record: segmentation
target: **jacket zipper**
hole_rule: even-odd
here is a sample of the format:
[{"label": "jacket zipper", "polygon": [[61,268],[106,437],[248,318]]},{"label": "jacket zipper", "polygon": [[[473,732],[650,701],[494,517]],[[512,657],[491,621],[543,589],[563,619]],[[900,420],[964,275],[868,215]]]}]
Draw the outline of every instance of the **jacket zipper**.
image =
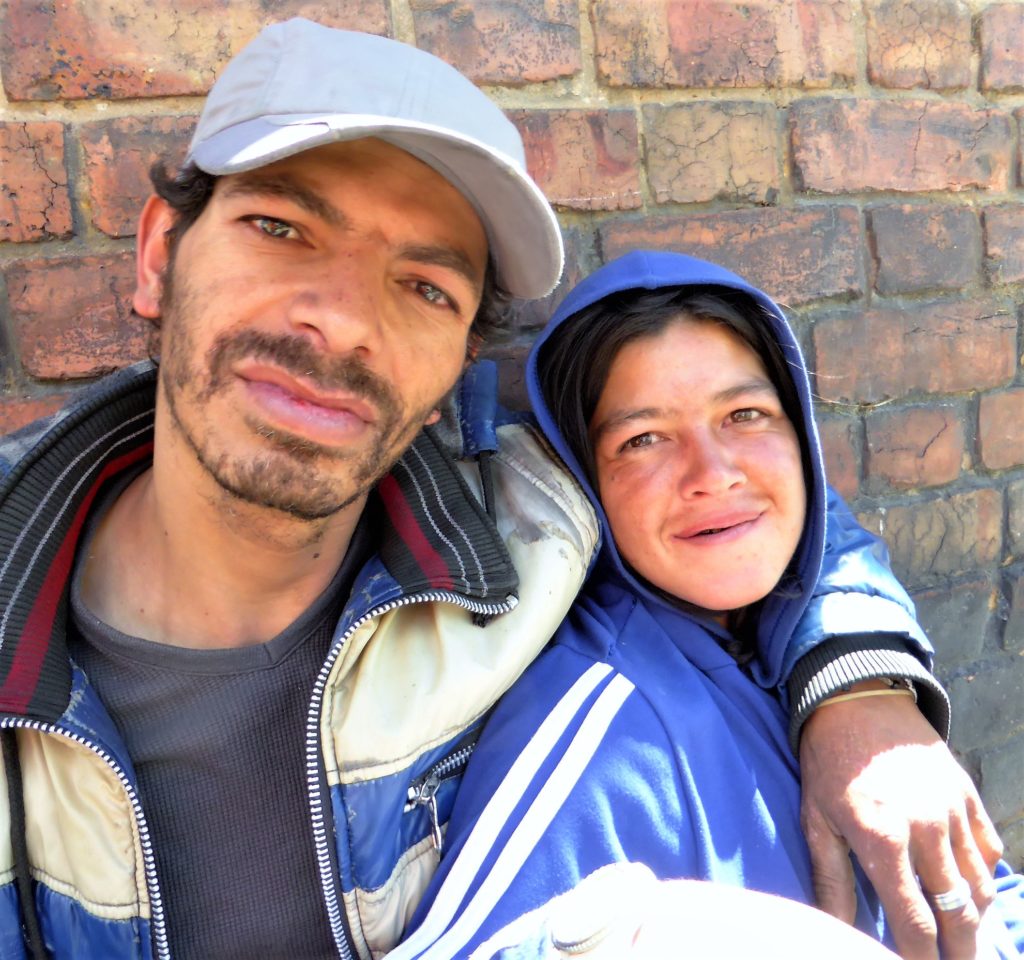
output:
[{"label": "jacket zipper", "polygon": [[511,594],[501,603],[486,603],[446,591],[433,591],[403,596],[371,609],[351,624],[344,634],[334,645],[318,676],[311,699],[306,728],[306,768],[312,827],[317,864],[329,922],[340,957],[344,960],[354,960],[349,942],[330,846],[329,796],[325,797],[325,785],[320,782],[320,719],[323,698],[328,677],[346,642],[366,622],[398,608],[416,603],[447,602],[476,614],[497,615],[511,611],[518,603],[518,598]]},{"label": "jacket zipper", "polygon": [[461,774],[465,767],[476,745],[476,735],[471,742],[461,745],[453,752],[440,760],[425,773],[412,782],[408,789],[404,812],[409,812],[419,806],[426,806],[430,820],[432,840],[435,850],[440,853],[442,840],[436,797],[437,792],[443,783]]},{"label": "jacket zipper", "polygon": [[139,840],[142,851],[143,866],[150,903],[152,937],[156,960],[170,960],[170,955],[161,894],[157,878],[155,860],[147,823],[136,790],[122,768],[103,748],[81,736],[55,725],[39,721],[23,720],[8,717],[0,720],[0,727],[24,729],[59,736],[85,747],[102,760],[118,779],[131,804],[139,834]]}]

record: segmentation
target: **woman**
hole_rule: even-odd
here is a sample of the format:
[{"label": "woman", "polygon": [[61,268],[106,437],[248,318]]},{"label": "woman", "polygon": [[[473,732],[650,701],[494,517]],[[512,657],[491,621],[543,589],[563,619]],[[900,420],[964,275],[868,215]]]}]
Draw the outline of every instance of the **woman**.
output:
[{"label": "woman", "polygon": [[[826,490],[807,377],[797,342],[775,303],[725,270],[688,257],[640,252],[608,265],[573,291],[531,356],[529,376],[535,411],[547,436],[587,489],[601,516],[607,538],[588,584],[549,650],[528,670],[490,719],[463,781],[448,830],[434,907],[413,939],[437,940],[437,954],[461,956],[496,933],[496,944],[519,943],[527,955],[543,955],[555,934],[530,922],[499,931],[608,864],[639,860],[659,878],[693,877],[814,903],[810,861],[801,828],[799,769],[787,738],[788,714],[771,682],[818,578],[823,551]],[[886,925],[873,892],[862,878],[857,891],[857,928],[884,940]],[[1024,915],[1017,883],[1001,865],[996,910],[1006,910],[1009,924]],[[1000,925],[994,933],[1004,957],[1024,951],[1024,929]],[[879,683],[859,696],[913,696],[910,690]]]}]

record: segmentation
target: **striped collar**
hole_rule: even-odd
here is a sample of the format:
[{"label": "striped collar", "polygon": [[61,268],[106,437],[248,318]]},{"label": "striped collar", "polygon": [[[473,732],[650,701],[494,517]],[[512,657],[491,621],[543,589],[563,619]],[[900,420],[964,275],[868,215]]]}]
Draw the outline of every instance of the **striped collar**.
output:
[{"label": "striped collar", "polygon": [[[70,693],[70,668],[66,648],[68,587],[78,539],[95,497],[107,480],[152,455],[156,367],[144,362],[107,377],[36,441],[0,482],[0,712],[51,722],[65,711]],[[502,539],[436,435],[427,427],[379,485],[380,557],[403,595],[451,593],[470,601],[502,603],[517,592],[518,578]]]}]

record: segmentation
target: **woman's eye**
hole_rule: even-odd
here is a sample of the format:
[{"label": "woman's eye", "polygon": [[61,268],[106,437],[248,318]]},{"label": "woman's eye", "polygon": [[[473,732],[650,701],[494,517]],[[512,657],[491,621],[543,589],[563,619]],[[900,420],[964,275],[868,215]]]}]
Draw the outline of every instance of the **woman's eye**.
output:
[{"label": "woman's eye", "polygon": [[751,422],[762,418],[766,415],[762,411],[751,408],[747,408],[735,411],[731,415],[731,419],[735,422]]},{"label": "woman's eye", "polygon": [[448,306],[454,308],[454,304],[450,297],[442,290],[434,285],[424,281],[418,281],[415,288],[422,298],[432,304],[440,306]]},{"label": "woman's eye", "polygon": [[622,449],[630,448],[635,449],[650,446],[655,442],[655,434],[646,431],[645,433],[632,437],[623,445]]},{"label": "woman's eye", "polygon": [[247,218],[260,232],[274,239],[298,239],[299,235],[297,230],[288,222],[274,218],[262,216],[253,216]]}]

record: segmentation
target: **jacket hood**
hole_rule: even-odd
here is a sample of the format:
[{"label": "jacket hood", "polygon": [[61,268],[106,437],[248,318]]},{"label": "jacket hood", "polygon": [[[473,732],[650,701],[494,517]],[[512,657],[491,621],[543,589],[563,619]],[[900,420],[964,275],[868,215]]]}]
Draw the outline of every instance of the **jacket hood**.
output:
[{"label": "jacket hood", "polygon": [[[581,310],[613,294],[632,290],[651,291],[667,288],[716,287],[745,293],[764,309],[771,334],[783,351],[799,403],[800,422],[794,423],[803,448],[807,477],[807,512],[804,531],[787,578],[786,590],[771,594],[762,604],[757,630],[757,661],[753,669],[766,679],[777,674],[787,642],[811,596],[821,568],[825,534],[825,480],[818,435],[814,420],[807,371],[799,344],[782,311],[770,297],[723,267],[683,254],[637,250],[610,262],[577,285],[566,297],[536,341],[527,361],[527,386],[531,403],[541,429],[587,493],[597,512],[602,532],[602,546],[596,562],[604,573],[622,578],[632,590],[661,605],[667,604],[629,570],[616,549],[604,511],[584,471],[558,429],[541,393],[537,362],[553,332]],[[700,621],[707,628],[719,634],[723,631],[709,618]],[[699,616],[679,610],[682,616]]]}]

